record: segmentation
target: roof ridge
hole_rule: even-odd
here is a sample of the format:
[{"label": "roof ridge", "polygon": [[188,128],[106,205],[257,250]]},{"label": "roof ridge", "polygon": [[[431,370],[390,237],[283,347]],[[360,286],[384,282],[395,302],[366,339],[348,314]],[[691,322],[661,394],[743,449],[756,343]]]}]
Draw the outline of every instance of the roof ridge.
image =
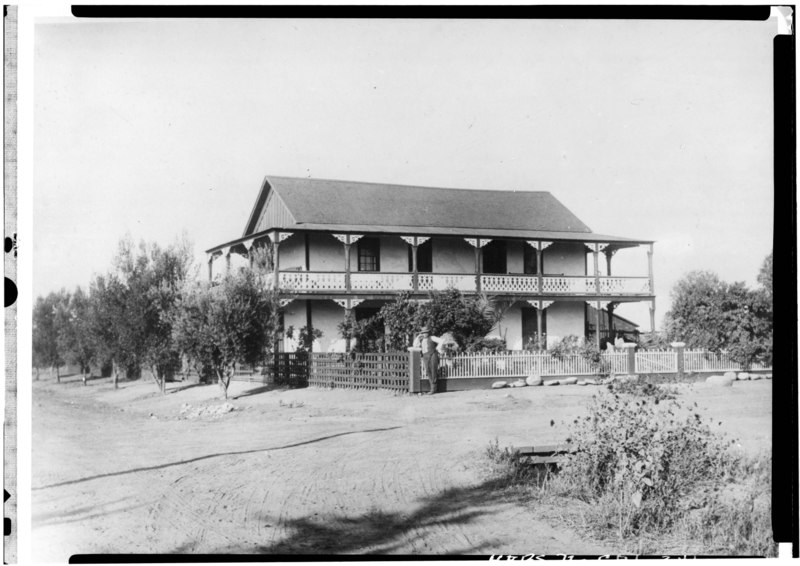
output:
[{"label": "roof ridge", "polygon": [[280,175],[266,175],[266,179],[286,179],[307,181],[330,182],[346,184],[375,185],[391,187],[431,189],[462,192],[465,191],[495,193],[522,193],[529,194],[534,193],[549,194],[553,195],[551,191],[543,190],[503,189],[488,189],[468,188],[446,187],[439,187],[427,185],[416,185],[370,181],[360,181],[340,179],[303,177],[296,177]]}]

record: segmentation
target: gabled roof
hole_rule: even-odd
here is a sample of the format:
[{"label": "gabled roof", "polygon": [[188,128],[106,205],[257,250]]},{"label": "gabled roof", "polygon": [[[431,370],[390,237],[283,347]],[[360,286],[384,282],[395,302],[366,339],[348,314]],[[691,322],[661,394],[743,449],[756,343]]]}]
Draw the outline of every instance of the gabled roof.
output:
[{"label": "gabled roof", "polygon": [[334,230],[340,232],[364,232],[401,234],[470,236],[608,242],[620,247],[650,242],[596,234],[550,193],[543,191],[484,190],[441,188],[318,179],[266,176],[241,238],[225,246],[277,228],[288,230]]}]

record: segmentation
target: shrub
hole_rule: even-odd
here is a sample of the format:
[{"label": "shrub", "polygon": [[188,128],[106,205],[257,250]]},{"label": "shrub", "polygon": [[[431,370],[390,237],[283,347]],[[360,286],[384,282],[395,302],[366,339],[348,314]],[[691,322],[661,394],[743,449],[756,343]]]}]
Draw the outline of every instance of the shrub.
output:
[{"label": "shrub", "polygon": [[607,388],[611,393],[625,394],[640,397],[648,397],[653,399],[656,404],[662,401],[675,399],[677,394],[674,389],[661,386],[652,383],[642,376],[638,376],[634,379],[628,379],[620,381],[615,381],[608,384]]},{"label": "shrub", "polygon": [[613,523],[621,539],[649,528],[669,528],[686,509],[687,501],[700,498],[699,507],[704,506],[707,489],[713,489],[722,476],[725,451],[728,445],[695,413],[686,414],[685,408],[676,401],[659,403],[654,396],[637,397],[612,393],[602,393],[594,398],[588,416],[575,420],[570,443],[576,451],[564,464],[558,481],[565,491],[593,504],[593,508],[603,515],[597,518],[600,524]]},{"label": "shrub", "polygon": [[490,337],[488,338],[475,338],[468,343],[466,349],[467,352],[476,353],[489,353],[493,354],[505,352],[506,350],[506,344],[503,339],[496,337]]}]

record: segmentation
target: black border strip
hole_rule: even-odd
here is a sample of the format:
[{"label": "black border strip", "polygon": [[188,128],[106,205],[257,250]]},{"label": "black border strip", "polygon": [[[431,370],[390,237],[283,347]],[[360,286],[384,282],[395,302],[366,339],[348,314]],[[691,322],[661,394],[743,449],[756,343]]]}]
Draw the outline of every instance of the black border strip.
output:
[{"label": "black border strip", "polygon": [[649,6],[563,6],[541,5],[534,6],[518,5],[493,6],[375,5],[370,6],[338,5],[282,5],[260,6],[237,5],[225,6],[191,5],[177,6],[157,5],[72,5],[72,15],[81,18],[329,18],[397,18],[520,19],[620,19],[673,20],[739,20],[764,21],[770,16],[770,7],[762,5],[684,6],[653,5]]}]

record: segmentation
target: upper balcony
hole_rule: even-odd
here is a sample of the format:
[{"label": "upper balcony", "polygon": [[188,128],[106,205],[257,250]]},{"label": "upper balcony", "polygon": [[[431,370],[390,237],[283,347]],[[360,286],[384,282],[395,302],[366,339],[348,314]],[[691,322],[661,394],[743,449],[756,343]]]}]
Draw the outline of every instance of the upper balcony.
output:
[{"label": "upper balcony", "polygon": [[[533,298],[564,298],[608,300],[639,300],[654,296],[652,272],[652,246],[647,252],[648,275],[636,276],[611,275],[611,257],[620,249],[637,247],[641,244],[628,242],[600,243],[575,239],[558,241],[487,238],[471,238],[460,236],[426,236],[343,234],[315,231],[300,232],[274,231],[260,237],[260,241],[238,242],[214,253],[225,256],[229,266],[231,254],[249,255],[254,245],[268,247],[270,257],[268,269],[273,272],[272,285],[287,293],[302,296],[329,296],[353,295],[378,297],[405,291],[422,296],[429,292],[453,288],[465,293],[478,293]],[[214,256],[212,252],[209,264],[210,277]],[[606,256],[601,268],[600,253]]]},{"label": "upper balcony", "polygon": [[465,293],[485,292],[490,294],[551,296],[649,296],[653,294],[649,277],[587,276],[546,275],[502,274],[368,272],[352,272],[280,271],[278,281],[279,287],[285,291],[299,294],[328,293],[394,293],[403,291],[424,293],[430,291],[437,291],[453,288]]}]

